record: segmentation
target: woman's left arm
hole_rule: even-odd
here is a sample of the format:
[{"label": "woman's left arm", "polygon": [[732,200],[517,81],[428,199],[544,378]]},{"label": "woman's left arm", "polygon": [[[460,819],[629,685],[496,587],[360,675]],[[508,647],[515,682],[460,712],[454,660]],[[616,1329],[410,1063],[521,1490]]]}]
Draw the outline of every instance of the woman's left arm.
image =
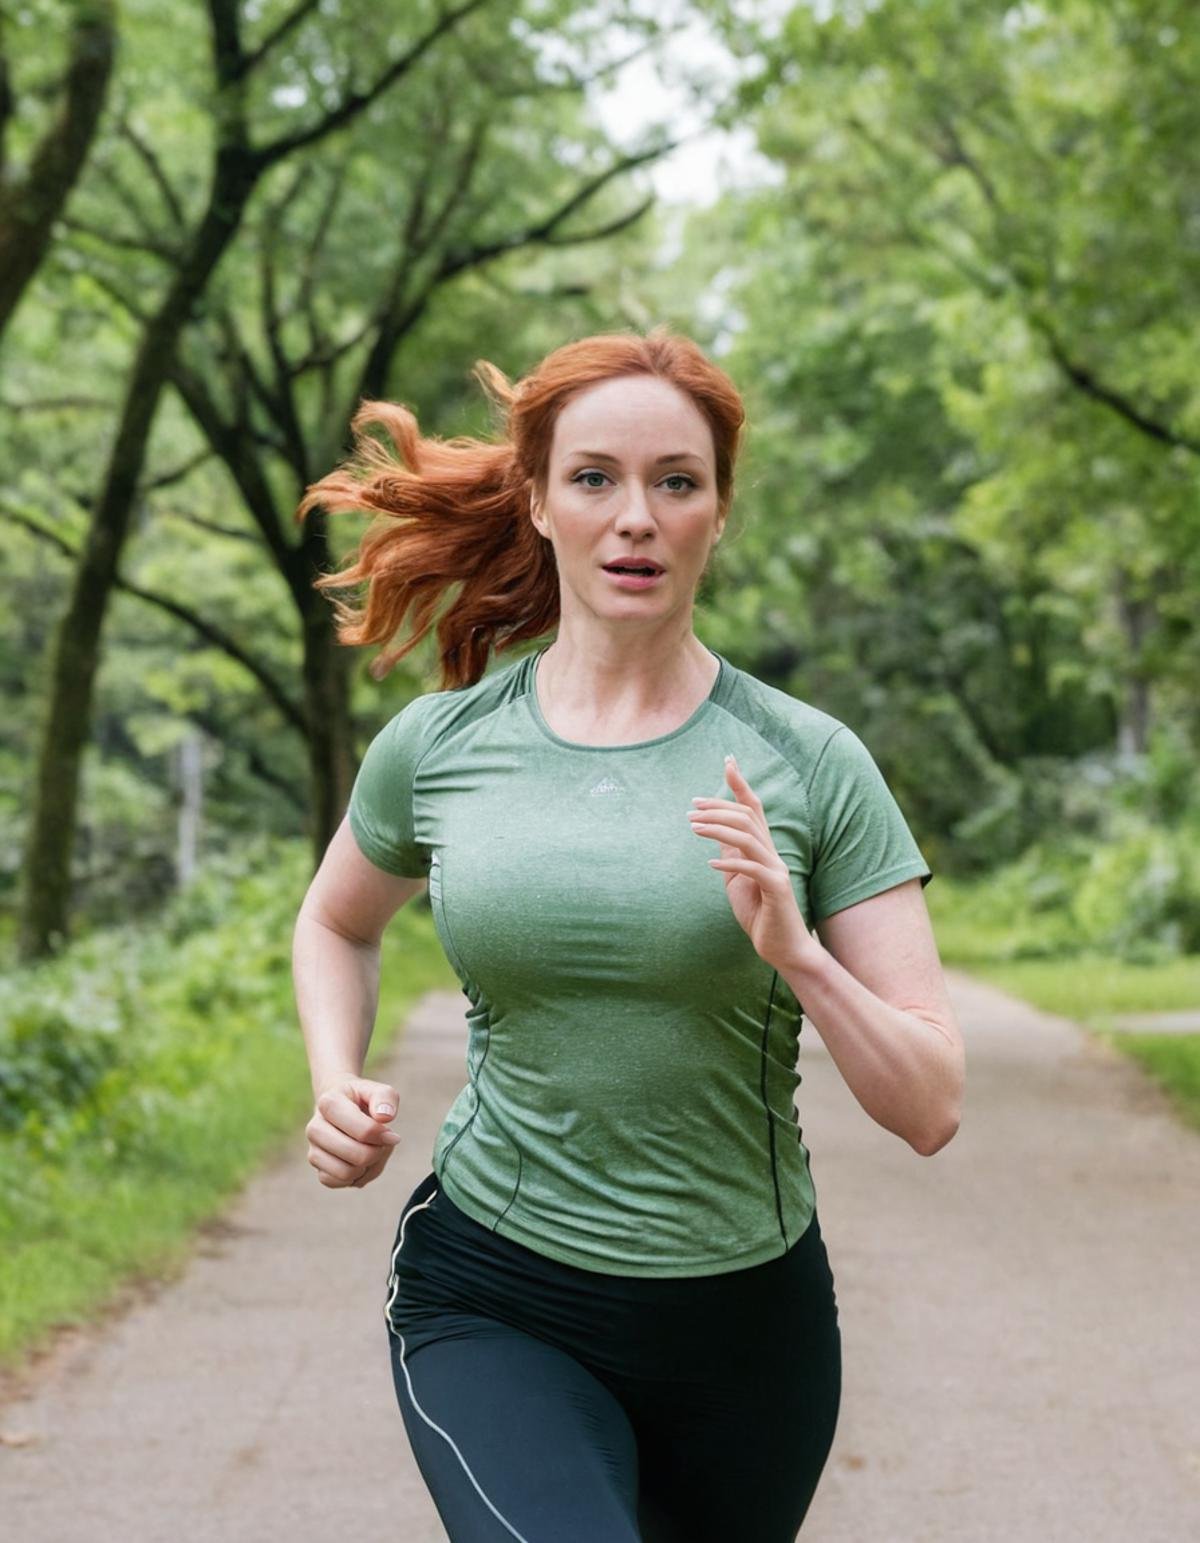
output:
[{"label": "woman's left arm", "polygon": [[763,959],[784,977],[826,1046],[849,1088],[870,1116],[922,1155],[932,1155],[951,1139],[959,1127],[965,1083],[965,1046],[948,994],[919,878],[911,878],[824,917],[811,934],[800,912],[787,868],[775,847],[761,802],[729,756],[725,775],[734,799],[696,798],[689,817],[696,834],[719,841],[721,855],[708,861],[722,871],[731,908]]},{"label": "woman's left arm", "polygon": [[965,1045],[948,994],[920,881],[915,877],[818,921],[817,936],[806,932],[795,953],[777,966],[824,1042],[843,1077],[863,1108],[882,1126],[905,1139],[920,1155],[932,1155],[949,1142],[959,1127],[965,1083]]}]

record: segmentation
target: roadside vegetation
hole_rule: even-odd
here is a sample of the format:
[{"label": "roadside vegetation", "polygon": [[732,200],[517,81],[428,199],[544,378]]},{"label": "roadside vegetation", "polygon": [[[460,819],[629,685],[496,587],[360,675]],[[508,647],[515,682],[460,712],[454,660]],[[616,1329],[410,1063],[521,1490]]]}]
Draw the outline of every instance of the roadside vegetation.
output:
[{"label": "roadside vegetation", "polygon": [[[307,883],[307,845],[263,840],[236,866],[213,861],[158,920],[93,931],[54,960],[0,978],[0,1369],[12,1365],[56,1325],[93,1319],[119,1286],[142,1277],[169,1278],[186,1260],[198,1225],[215,1214],[273,1152],[306,1149],[302,1130],[312,1109],[309,1073],[292,991],[290,965],[292,922]],[[420,896],[399,911],[384,936],[381,1002],[366,1071],[395,1043],[396,1030],[420,993],[440,985],[457,986],[435,936],[427,905]]]}]

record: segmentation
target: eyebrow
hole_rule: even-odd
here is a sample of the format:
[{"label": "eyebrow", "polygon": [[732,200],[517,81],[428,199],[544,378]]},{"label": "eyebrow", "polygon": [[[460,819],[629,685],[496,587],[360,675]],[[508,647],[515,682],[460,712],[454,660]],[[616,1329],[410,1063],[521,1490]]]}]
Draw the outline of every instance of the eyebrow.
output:
[{"label": "eyebrow", "polygon": [[[660,465],[672,461],[683,459],[691,459],[703,462],[703,458],[694,452],[682,451],[667,453],[656,458],[653,464]],[[585,450],[568,452],[571,457],[576,455],[593,460],[599,460],[615,463],[619,461],[617,457],[601,452]]]}]

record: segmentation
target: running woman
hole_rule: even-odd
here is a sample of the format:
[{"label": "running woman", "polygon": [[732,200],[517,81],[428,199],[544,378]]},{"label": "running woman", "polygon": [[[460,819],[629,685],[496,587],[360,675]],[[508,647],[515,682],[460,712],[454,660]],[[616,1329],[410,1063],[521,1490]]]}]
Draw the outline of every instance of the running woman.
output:
[{"label": "running woman", "polygon": [[[442,686],[409,702],[375,735],[296,924],[296,989],[315,1095],[308,1159],[326,1187],[361,1187],[380,1175],[395,1144],[396,1090],[361,1075],[378,999],[379,937],[396,910],[427,886],[436,931],[466,996],[466,1082],[442,1120],[426,1174],[401,1207],[381,1302],[397,1398],[412,1451],[452,1543],[793,1543],[831,1451],[842,1389],[836,1297],[796,1102],[798,1037],[807,1018],[866,1113],[921,1154],[935,1154],[958,1129],[966,1063],[922,893],[932,874],[869,750],[847,724],[740,669],[693,632],[693,606],[727,522],[744,409],[733,383],[689,340],[663,328],[585,338],[555,350],[515,386],[485,360],[475,370],[506,415],[498,441],[424,438],[402,405],[365,402],[356,419],[358,457],[312,486],[300,506],[379,511],[348,567],[316,581],[324,589],[368,582],[363,612],[337,601],[341,642],[386,644],[411,610],[412,636],[381,659],[378,674],[422,640],[448,587],[461,585],[437,623]],[[488,673],[489,652],[547,638],[553,640]],[[389,431],[400,460],[366,432],[375,423]]]}]

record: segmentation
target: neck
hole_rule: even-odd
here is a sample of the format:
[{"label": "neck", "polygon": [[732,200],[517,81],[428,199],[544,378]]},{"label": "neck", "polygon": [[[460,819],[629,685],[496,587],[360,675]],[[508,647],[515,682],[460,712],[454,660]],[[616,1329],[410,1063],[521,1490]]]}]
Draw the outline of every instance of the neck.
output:
[{"label": "neck", "polygon": [[544,650],[536,671],[539,695],[544,707],[549,703],[565,715],[575,712],[597,717],[629,718],[669,709],[694,697],[699,702],[711,687],[719,666],[713,654],[690,629],[674,638],[650,642],[642,635],[582,645],[562,633]]}]

